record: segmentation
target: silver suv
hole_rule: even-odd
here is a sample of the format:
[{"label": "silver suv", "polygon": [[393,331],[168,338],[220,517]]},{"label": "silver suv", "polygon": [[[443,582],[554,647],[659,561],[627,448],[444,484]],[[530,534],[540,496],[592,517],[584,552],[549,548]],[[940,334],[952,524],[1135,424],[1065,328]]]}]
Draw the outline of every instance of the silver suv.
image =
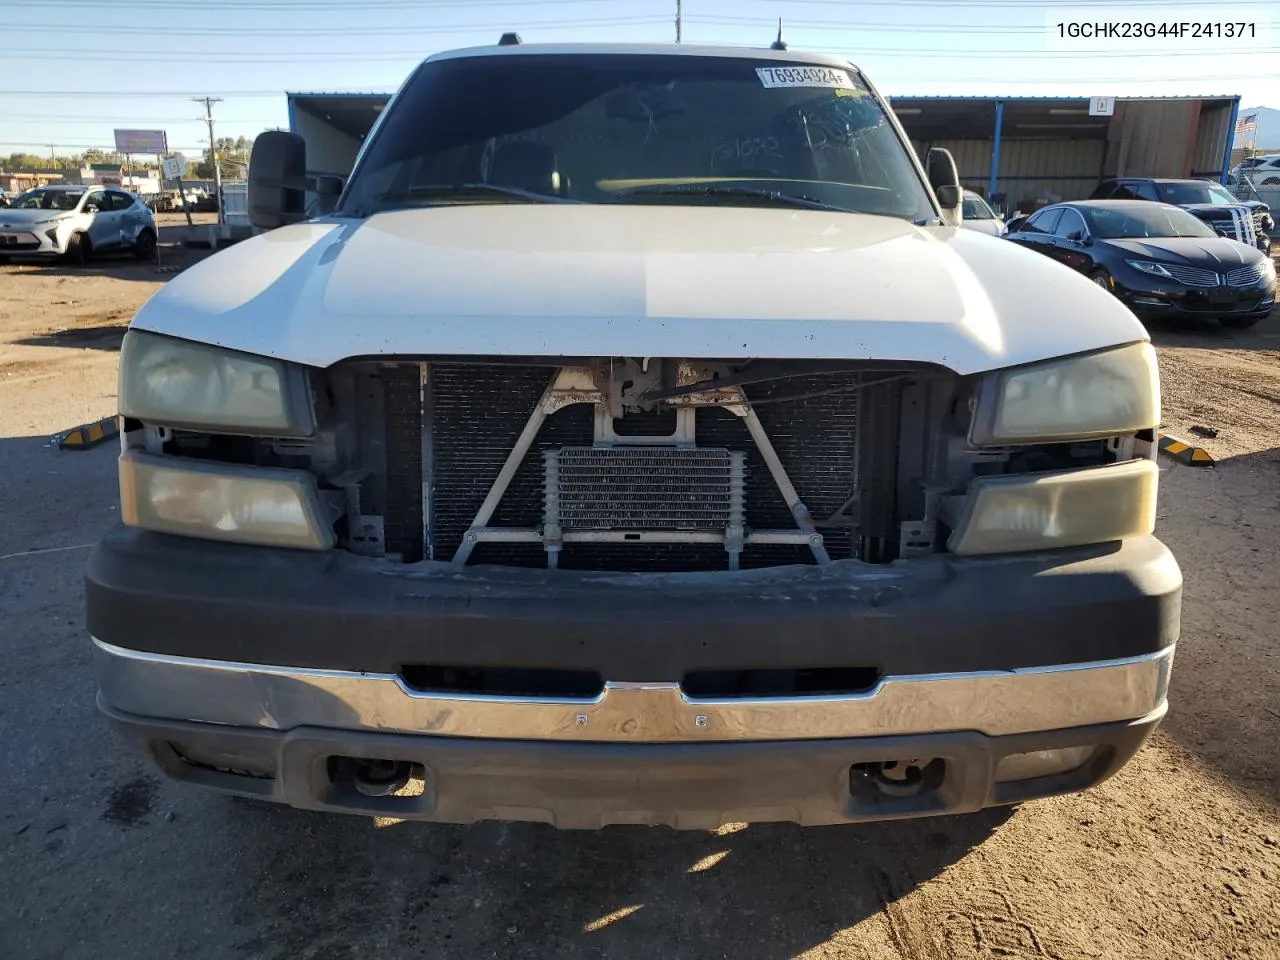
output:
[{"label": "silver suv", "polygon": [[137,198],[121,190],[97,186],[59,185],[36,188],[17,197],[9,208],[0,210],[0,256],[13,255],[41,257],[61,257],[73,263],[84,263],[94,252],[127,251],[142,259],[154,258],[157,240],[155,221],[151,211]]}]

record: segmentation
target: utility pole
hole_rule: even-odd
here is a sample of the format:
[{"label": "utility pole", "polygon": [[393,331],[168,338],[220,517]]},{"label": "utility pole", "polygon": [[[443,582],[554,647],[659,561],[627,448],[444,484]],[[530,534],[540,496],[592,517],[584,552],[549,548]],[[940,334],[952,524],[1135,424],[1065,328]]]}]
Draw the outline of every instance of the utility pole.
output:
[{"label": "utility pole", "polygon": [[[223,217],[220,168],[215,136],[215,122],[212,112],[212,104],[222,102],[221,98],[210,97],[192,98],[194,102],[203,103],[206,109],[205,120],[208,126],[210,147],[210,154],[214,172],[215,188],[215,195],[217,203],[218,222],[220,226],[223,222]],[[184,196],[184,208],[186,203]]]},{"label": "utility pole", "polygon": [[676,41],[678,43],[682,42],[682,0],[676,0],[676,17],[675,21]]},{"label": "utility pole", "polygon": [[55,144],[50,144],[51,156],[51,167],[56,167],[57,165],[56,159]]}]

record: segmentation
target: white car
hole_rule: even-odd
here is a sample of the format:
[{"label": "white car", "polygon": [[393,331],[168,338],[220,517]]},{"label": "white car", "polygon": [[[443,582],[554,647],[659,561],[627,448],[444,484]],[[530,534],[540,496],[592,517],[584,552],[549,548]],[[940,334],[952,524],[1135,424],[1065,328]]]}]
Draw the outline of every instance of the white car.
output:
[{"label": "white car", "polygon": [[963,194],[962,205],[962,227],[998,237],[1005,236],[1005,225],[1002,217],[996,214],[981,196],[975,192],[966,190]]},{"label": "white car", "polygon": [[138,198],[119,189],[98,186],[52,185],[30,190],[17,197],[9,208],[0,209],[0,255],[18,255],[26,257],[60,257],[74,263],[84,263],[92,254],[126,250],[141,260],[155,257],[157,238],[155,221],[151,210]]},{"label": "white car", "polygon": [[331,215],[305,220],[306,141],[282,130],[257,137],[249,180],[255,237],[210,257],[164,285],[136,314],[120,354],[122,524],[105,535],[87,563],[86,604],[103,712],[172,780],[310,809],[433,821],[530,820],[583,829],[630,822],[709,831],[727,822],[788,820],[810,825],[964,812],[1088,788],[1123,767],[1165,715],[1182,580],[1172,553],[1154,536],[1159,368],[1145,328],[1110,292],[1039,254],[958,228],[962,192],[952,156],[934,148],[923,168],[884,99],[847,59],[792,51],[680,45],[508,44],[434,55],[415,71],[378,120]]},{"label": "white car", "polygon": [[1256,186],[1265,185],[1269,186],[1280,185],[1280,154],[1263,156],[1244,161],[1231,171],[1231,176],[1237,179],[1246,178]]}]

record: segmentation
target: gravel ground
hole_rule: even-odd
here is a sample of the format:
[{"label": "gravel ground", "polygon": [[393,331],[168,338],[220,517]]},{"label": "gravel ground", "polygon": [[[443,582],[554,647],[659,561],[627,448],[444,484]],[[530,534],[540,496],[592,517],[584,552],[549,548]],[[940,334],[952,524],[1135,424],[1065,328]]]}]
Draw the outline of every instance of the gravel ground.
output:
[{"label": "gravel ground", "polygon": [[[114,412],[116,349],[132,311],[168,277],[154,267],[119,260],[72,271],[58,266],[0,266],[0,552],[0,727],[7,763],[0,781],[0,958],[95,958],[567,957],[900,958],[1280,958],[1280,653],[1280,590],[1280,314],[1249,332],[1224,334],[1215,327],[1156,332],[1164,375],[1166,427],[1181,436],[1198,426],[1217,433],[1201,442],[1220,459],[1211,470],[1163,462],[1159,532],[1175,549],[1188,580],[1169,720],[1127,770],[1090,793],[960,818],[806,830],[780,824],[694,835],[631,827],[576,835],[530,825],[431,826],[308,814],[234,801],[159,781],[115,742],[93,709],[94,681],[82,622],[80,577],[87,546],[116,519],[113,446],[73,454],[49,447],[50,434]],[[179,266],[198,254],[165,248],[165,263]]]}]

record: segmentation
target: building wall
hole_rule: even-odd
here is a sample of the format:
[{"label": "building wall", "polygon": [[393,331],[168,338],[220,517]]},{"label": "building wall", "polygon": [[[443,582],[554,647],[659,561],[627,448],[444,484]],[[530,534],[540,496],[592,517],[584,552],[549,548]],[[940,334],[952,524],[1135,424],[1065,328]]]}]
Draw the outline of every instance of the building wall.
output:
[{"label": "building wall", "polygon": [[[996,187],[989,198],[999,210],[1011,213],[1017,209],[1027,212],[1049,203],[1088,197],[1100,181],[1105,143],[1101,140],[1017,139],[1002,138]],[[921,157],[925,156],[929,147],[942,147],[952,151],[963,186],[987,197],[993,142],[988,139],[966,139],[914,144]]]},{"label": "building wall", "polygon": [[[1193,171],[1209,175],[1220,173],[1222,150],[1226,142],[1217,138],[1217,160],[1208,160],[1214,146],[1210,139],[1202,140],[1202,100],[1130,100],[1116,102],[1116,112],[1108,129],[1105,171],[1107,176],[1170,177],[1175,178],[1192,176]],[[1214,121],[1210,121],[1206,134],[1214,133]],[[1202,161],[1206,163],[1207,170],[1197,165]]]},{"label": "building wall", "polygon": [[1225,149],[1233,134],[1232,125],[1232,104],[1228,102],[1203,105],[1201,110],[1198,128],[1196,149],[1193,159],[1192,176],[1210,176],[1216,178],[1220,175]]},{"label": "building wall", "polygon": [[308,173],[314,175],[323,174],[345,176],[350,173],[361,144],[360,140],[346,135],[329,123],[299,107],[293,111],[292,130],[306,140]]}]

